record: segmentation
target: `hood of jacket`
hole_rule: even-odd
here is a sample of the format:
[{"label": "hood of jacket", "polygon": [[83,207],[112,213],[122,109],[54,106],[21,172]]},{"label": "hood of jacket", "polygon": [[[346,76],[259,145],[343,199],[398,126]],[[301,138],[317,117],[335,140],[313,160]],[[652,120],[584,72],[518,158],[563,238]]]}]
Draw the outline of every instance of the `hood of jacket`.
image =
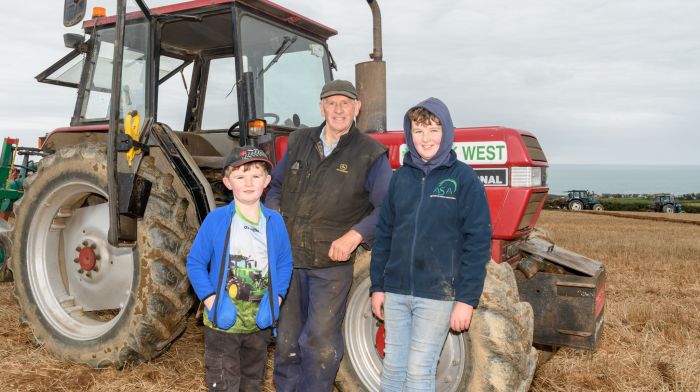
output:
[{"label": "hood of jacket", "polygon": [[[451,153],[454,140],[454,127],[449,110],[441,100],[431,97],[413,106],[408,110],[404,117],[404,131],[406,143],[409,149],[410,159],[412,165],[421,169],[426,175],[433,169],[441,165],[448,163]],[[438,151],[434,157],[427,161],[423,160],[418,153],[413,142],[411,134],[411,121],[408,116],[408,111],[421,107],[433,113],[440,121],[442,128],[442,139]]]}]

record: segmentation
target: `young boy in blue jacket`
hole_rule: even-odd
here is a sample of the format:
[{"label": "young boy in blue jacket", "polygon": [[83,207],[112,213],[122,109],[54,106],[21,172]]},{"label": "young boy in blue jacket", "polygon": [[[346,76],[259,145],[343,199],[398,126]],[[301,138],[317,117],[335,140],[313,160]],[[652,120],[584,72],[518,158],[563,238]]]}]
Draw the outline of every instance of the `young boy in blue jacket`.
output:
[{"label": "young boy in blue jacket", "polygon": [[270,326],[274,330],[279,313],[279,306],[287,292],[292,272],[292,257],[290,244],[284,222],[280,214],[265,207],[259,200],[270,179],[271,163],[263,151],[251,146],[235,147],[225,160],[223,172],[223,183],[233,194],[233,200],[230,204],[216,209],[207,215],[193,243],[187,259],[187,273],[196,294],[204,302],[205,376],[209,391],[257,391],[261,389],[270,338]]},{"label": "young boy in blue jacket", "polygon": [[441,350],[450,328],[456,332],[466,331],[469,327],[473,310],[478,305],[486,273],[486,264],[490,258],[491,229],[489,208],[483,186],[474,171],[465,163],[458,161],[452,147],[454,139],[454,130],[448,107],[437,98],[429,98],[408,111],[404,119],[405,140],[409,150],[403,158],[403,166],[395,172],[381,210],[370,267],[372,310],[376,317],[383,319],[386,331],[385,350],[381,380],[381,391],[434,391],[436,370]]}]

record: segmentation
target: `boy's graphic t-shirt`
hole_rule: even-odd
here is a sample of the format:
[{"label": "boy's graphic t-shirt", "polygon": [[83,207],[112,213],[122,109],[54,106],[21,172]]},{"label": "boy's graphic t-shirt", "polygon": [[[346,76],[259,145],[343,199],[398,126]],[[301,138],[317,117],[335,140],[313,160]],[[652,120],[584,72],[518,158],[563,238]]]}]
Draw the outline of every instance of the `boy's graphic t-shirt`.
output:
[{"label": "boy's graphic t-shirt", "polygon": [[[230,255],[226,284],[226,289],[233,301],[237,309],[237,321],[227,332],[250,333],[259,330],[255,321],[261,300],[269,288],[266,222],[261,210],[258,222],[249,221],[237,208],[232,221],[229,247]],[[205,324],[212,327],[208,319],[205,319]]]}]

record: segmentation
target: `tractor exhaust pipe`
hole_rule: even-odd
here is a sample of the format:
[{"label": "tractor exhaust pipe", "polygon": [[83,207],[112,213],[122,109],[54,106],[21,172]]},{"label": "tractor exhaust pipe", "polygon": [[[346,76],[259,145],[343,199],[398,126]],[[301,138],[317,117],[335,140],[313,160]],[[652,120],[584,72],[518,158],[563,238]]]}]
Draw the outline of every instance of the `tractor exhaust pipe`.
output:
[{"label": "tractor exhaust pipe", "polygon": [[357,119],[357,127],[364,132],[377,132],[381,133],[386,131],[386,64],[382,59],[382,47],[381,16],[379,6],[376,0],[367,0],[372,12],[373,20],[373,41],[374,45],[373,52],[369,55],[372,61],[365,62],[356,64],[355,68],[356,74],[356,86],[362,106],[360,113]]}]

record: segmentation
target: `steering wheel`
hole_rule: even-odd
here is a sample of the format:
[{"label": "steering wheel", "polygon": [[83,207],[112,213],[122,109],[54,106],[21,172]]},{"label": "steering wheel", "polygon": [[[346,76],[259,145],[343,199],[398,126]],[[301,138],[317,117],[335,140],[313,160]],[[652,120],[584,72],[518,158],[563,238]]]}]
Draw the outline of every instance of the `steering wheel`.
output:
[{"label": "steering wheel", "polygon": [[271,125],[275,125],[279,123],[280,117],[280,116],[274,113],[263,113],[262,116],[264,118],[269,117],[273,119],[273,121],[271,124]]},{"label": "steering wheel", "polygon": [[[230,137],[235,138],[239,138],[240,136],[240,121],[237,121],[231,125],[228,130],[227,133]],[[262,116],[264,118],[269,117],[273,119],[273,121],[270,125],[275,125],[279,122],[280,116],[274,113],[263,113]]]}]

